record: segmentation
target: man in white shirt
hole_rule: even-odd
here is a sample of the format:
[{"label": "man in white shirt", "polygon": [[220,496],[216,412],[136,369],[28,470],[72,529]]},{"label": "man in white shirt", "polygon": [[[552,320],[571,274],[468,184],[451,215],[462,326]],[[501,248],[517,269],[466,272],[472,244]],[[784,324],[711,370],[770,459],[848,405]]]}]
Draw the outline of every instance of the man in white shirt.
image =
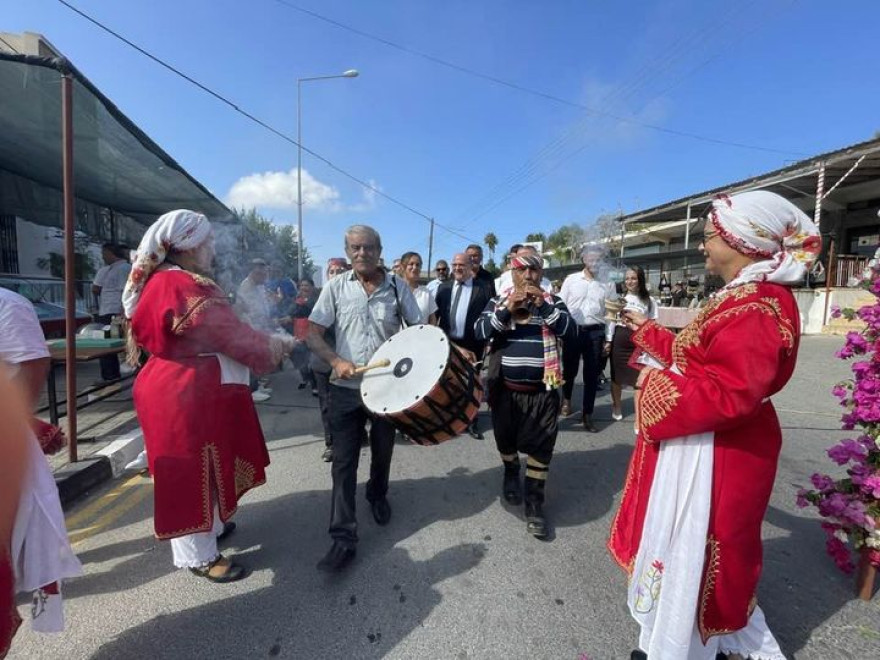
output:
[{"label": "man in white shirt", "polygon": [[578,328],[576,340],[567,343],[564,350],[563,361],[564,381],[561,414],[567,416],[571,414],[571,396],[581,361],[583,359],[583,395],[582,422],[586,431],[594,433],[599,432],[592,421],[596,392],[602,361],[606,328],[605,321],[605,300],[616,297],[613,283],[599,281],[598,276],[603,254],[598,246],[586,245],[582,252],[583,270],[568,276],[563,283],[559,296],[563,300]]},{"label": "man in white shirt", "polygon": [[[127,251],[117,245],[110,243],[105,243],[102,247],[102,256],[106,265],[99,270],[94,279],[92,286],[92,291],[98,301],[98,310],[97,321],[105,325],[110,324],[113,316],[122,315],[122,294],[132,267],[127,258]],[[108,355],[100,358],[101,379],[105,382],[118,380],[121,376],[118,355]]]},{"label": "man in white shirt", "polygon": [[[271,309],[270,294],[266,286],[269,274],[268,262],[261,258],[253,258],[251,262],[251,270],[238,287],[234,309],[239,317],[253,328],[262,332],[272,333],[278,330],[277,320],[272,318]],[[265,377],[258,379],[251,374],[251,381],[252,397],[255,402],[261,403],[270,399],[273,390],[269,387],[269,380]]]}]

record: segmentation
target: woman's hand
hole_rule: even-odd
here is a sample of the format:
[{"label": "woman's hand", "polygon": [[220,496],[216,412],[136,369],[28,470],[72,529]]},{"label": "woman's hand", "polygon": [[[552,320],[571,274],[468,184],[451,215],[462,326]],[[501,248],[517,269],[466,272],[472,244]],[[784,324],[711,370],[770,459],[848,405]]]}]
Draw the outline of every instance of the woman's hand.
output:
[{"label": "woman's hand", "polygon": [[605,356],[610,355],[612,347],[612,342],[608,341],[606,341],[604,345],[604,352]]},{"label": "woman's hand", "polygon": [[638,330],[648,319],[644,314],[631,310],[624,310],[621,314],[621,318],[626,326],[633,331]]}]

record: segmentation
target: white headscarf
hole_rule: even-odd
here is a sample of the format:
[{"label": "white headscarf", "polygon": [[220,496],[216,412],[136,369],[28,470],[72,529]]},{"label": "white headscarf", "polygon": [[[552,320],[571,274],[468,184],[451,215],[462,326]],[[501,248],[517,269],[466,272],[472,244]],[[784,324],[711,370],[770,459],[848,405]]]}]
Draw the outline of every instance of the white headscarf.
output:
[{"label": "white headscarf", "polygon": [[731,247],[742,254],[759,259],[742,269],[733,280],[725,285],[724,290],[746,283],[765,281],[791,286],[803,282],[809,269],[818,257],[822,243],[818,228],[806,214],[783,197],[768,191],[743,192],[732,196],[720,195],[713,201],[708,219],[722,238]]},{"label": "white headscarf", "polygon": [[135,312],[140,296],[147,281],[152,274],[165,260],[170,250],[185,251],[198,247],[211,235],[211,226],[206,215],[187,210],[175,210],[161,216],[148,228],[137,250],[136,257],[122,296],[122,301],[126,317],[131,318]]}]

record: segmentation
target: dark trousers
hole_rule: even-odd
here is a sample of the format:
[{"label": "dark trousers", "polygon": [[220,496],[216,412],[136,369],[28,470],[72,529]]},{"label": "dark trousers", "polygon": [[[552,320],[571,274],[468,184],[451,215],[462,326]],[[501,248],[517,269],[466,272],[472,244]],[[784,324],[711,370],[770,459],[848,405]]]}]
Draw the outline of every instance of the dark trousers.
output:
[{"label": "dark trousers", "polygon": [[605,325],[579,326],[576,338],[565,344],[563,359],[563,376],[565,382],[563,386],[563,396],[566,400],[570,400],[581,361],[583,361],[583,394],[582,413],[588,415],[593,414],[598,378],[601,372],[602,358],[605,336]]},{"label": "dark trousers", "polygon": [[371,454],[370,478],[366,488],[366,497],[369,502],[385,497],[388,490],[390,467],[394,444],[394,427],[386,420],[370,416],[362,402],[359,389],[346,388],[334,385],[329,385],[329,415],[331,432],[333,437],[332,492],[330,535],[336,541],[352,546],[357,543],[357,524],[355,500],[359,457],[366,420],[371,417],[371,426],[369,435]]},{"label": "dark trousers", "polygon": [[509,390],[503,383],[497,383],[498,391],[493,396],[492,419],[497,448],[500,454],[509,456],[521,452],[546,465],[550,463],[557,438],[560,401],[557,389],[549,391],[543,389],[537,392],[522,392]]},{"label": "dark trousers", "polygon": [[332,446],[332,434],[330,425],[329,410],[329,379],[331,372],[326,373],[313,370],[312,372],[314,376],[316,390],[317,388],[321,416],[324,432],[325,446]]},{"label": "dark trousers", "polygon": [[[112,355],[102,356],[99,360],[101,376],[102,381],[111,381],[121,379],[120,365],[118,355],[114,354]],[[112,315],[102,315],[97,317],[98,322],[105,325],[111,324]]]}]

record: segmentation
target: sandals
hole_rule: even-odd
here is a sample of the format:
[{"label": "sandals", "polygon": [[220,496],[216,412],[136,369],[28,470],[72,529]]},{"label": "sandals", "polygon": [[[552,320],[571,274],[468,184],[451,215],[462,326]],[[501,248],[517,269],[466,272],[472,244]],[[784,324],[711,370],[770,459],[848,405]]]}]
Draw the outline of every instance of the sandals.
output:
[{"label": "sandals", "polygon": [[[234,582],[246,577],[246,569],[221,555],[216,559],[203,568],[189,568],[190,572],[199,577],[204,578],[213,583],[227,583]],[[213,570],[224,567],[227,569],[222,572]]]}]

